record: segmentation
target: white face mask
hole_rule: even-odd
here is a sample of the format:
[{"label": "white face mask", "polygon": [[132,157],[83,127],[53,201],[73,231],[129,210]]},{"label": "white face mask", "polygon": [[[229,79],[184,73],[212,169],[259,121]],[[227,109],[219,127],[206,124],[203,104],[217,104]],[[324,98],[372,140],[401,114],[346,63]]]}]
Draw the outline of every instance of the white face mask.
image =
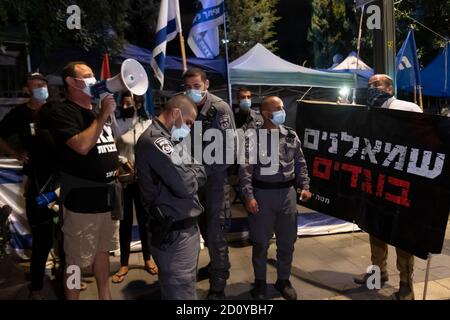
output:
[{"label": "white face mask", "polygon": [[85,87],[81,90],[87,95],[92,97],[91,90],[91,88],[89,88],[97,82],[97,81],[95,77],[90,77],[92,78],[83,78],[82,80],[84,81],[85,85]]}]

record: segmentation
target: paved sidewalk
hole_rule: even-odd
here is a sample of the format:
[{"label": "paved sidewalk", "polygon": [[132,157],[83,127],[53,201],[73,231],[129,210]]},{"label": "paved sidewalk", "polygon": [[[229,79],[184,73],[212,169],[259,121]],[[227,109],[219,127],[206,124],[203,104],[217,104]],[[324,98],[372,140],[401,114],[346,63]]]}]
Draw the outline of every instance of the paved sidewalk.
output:
[{"label": "paved sidewalk", "polygon": [[[301,300],[329,299],[346,300],[370,300],[375,299],[382,300],[391,299],[392,294],[398,290],[399,276],[396,267],[396,256],[394,247],[389,248],[388,268],[390,279],[381,290],[371,291],[363,288],[353,282],[353,276],[364,272],[370,264],[370,247],[367,233],[361,232],[300,238],[296,241],[291,281],[298,293]],[[251,247],[249,243],[230,243],[230,255],[231,269],[226,294],[229,299],[251,299],[249,292],[252,286],[253,278],[253,271],[251,263]],[[134,299],[155,298],[159,297],[156,281],[157,277],[149,274],[142,269],[143,261],[140,253],[131,254],[132,268],[123,284],[112,284],[113,299]],[[431,264],[427,299],[450,299],[450,222],[449,222],[442,254],[433,256]],[[276,280],[276,270],[274,266],[276,262],[276,246],[274,242],[269,249],[268,275],[269,291],[269,297],[273,299],[282,299],[273,286]],[[427,261],[416,258],[414,279],[416,299],[422,299]],[[210,286],[207,279],[198,283],[198,291],[199,299],[204,299]],[[83,299],[96,299],[95,282],[89,289],[81,294]],[[199,267],[205,266],[209,260],[207,249],[200,251]],[[113,257],[112,270],[117,270],[119,265],[118,258]]]},{"label": "paved sidewalk", "polygon": [[[368,234],[363,232],[350,233],[299,238],[296,243],[291,282],[296,289],[301,300],[321,300],[325,299],[340,300],[384,300],[391,299],[392,294],[398,290],[399,277],[396,268],[396,256],[394,247],[389,248],[388,268],[390,280],[379,290],[367,290],[353,283],[353,276],[364,272],[370,264],[370,248],[368,240]],[[124,281],[120,284],[111,284],[113,299],[159,299],[157,276],[152,276],[143,269],[143,261],[141,253],[135,252],[130,255],[130,270]],[[251,263],[251,246],[246,242],[230,243],[231,274],[226,290],[226,294],[229,299],[251,299],[249,292],[252,286],[253,278],[253,271]],[[427,299],[450,299],[450,222],[448,223],[443,253],[432,257]],[[268,273],[269,295],[270,299],[282,299],[273,286],[276,279],[275,259],[276,255],[276,246],[274,242],[269,249]],[[427,261],[415,257],[415,266],[414,283],[416,299],[422,299]],[[96,299],[97,295],[94,277],[88,275],[85,279],[88,283],[88,289],[81,293],[81,299]],[[61,293],[55,293],[55,281],[46,280],[46,290],[52,300],[61,297]],[[22,283],[22,287],[15,287],[17,299],[28,299],[27,283]],[[207,279],[198,283],[198,291],[199,299],[205,298],[209,285]],[[208,254],[206,249],[200,251],[199,267],[205,266],[208,261]],[[119,267],[119,257],[111,257],[111,276]],[[0,298],[5,299],[8,295],[2,294]],[[26,262],[23,267],[27,267]]]}]

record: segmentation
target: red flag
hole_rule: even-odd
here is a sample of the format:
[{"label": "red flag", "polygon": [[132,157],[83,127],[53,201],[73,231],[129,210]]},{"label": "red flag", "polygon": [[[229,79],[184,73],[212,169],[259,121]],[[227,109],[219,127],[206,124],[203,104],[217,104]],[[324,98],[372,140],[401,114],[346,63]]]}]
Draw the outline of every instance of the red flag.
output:
[{"label": "red flag", "polygon": [[110,69],[109,64],[109,60],[108,53],[105,53],[103,58],[101,72],[101,80],[105,80],[111,77]]}]

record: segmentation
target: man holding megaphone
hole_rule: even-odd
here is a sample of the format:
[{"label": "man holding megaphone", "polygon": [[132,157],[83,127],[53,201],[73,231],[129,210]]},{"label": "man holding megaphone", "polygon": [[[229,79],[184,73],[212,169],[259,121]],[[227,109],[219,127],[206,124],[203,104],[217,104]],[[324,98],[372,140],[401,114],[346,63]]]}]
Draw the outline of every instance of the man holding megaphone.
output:
[{"label": "man holding megaphone", "polygon": [[[60,200],[62,204],[63,214],[64,249],[66,256],[67,267],[76,266],[81,268],[92,267],[97,283],[99,299],[111,299],[109,283],[109,251],[117,250],[119,245],[118,231],[120,215],[122,211],[121,186],[116,179],[119,164],[117,151],[109,119],[117,106],[110,92],[129,90],[136,94],[143,94],[147,90],[148,84],[144,69],[135,60],[123,62],[121,73],[113,78],[97,83],[92,70],[86,63],[78,61],[71,62],[64,67],[62,74],[67,100],[53,106],[45,115],[48,128],[56,142],[58,162],[61,178],[61,191]],[[79,299],[79,288],[71,280],[71,274],[66,271],[65,291],[67,299]],[[97,115],[93,109],[92,100],[94,96],[101,96],[101,107]]]}]

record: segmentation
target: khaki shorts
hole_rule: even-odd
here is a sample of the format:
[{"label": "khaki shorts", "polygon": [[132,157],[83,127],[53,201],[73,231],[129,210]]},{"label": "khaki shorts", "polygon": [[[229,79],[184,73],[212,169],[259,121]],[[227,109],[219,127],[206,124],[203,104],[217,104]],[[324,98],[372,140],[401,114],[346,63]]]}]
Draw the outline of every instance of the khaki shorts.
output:
[{"label": "khaki shorts", "polygon": [[119,220],[111,220],[111,212],[88,214],[90,213],[79,213],[73,212],[64,207],[63,216],[63,225],[62,230],[64,234],[64,249],[66,257],[66,261],[67,265],[75,265],[84,268],[92,265],[97,252],[107,252],[119,249]]}]

